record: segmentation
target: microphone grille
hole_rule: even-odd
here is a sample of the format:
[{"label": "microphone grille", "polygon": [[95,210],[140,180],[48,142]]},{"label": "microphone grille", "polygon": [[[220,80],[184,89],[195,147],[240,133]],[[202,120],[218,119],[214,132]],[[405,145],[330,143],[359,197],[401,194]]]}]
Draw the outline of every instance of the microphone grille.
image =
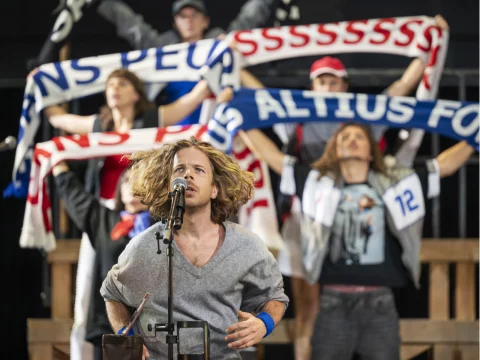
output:
[{"label": "microphone grille", "polygon": [[172,188],[176,188],[174,187],[178,185],[181,186],[182,186],[186,189],[188,186],[187,180],[182,177],[176,177],[172,182]]}]

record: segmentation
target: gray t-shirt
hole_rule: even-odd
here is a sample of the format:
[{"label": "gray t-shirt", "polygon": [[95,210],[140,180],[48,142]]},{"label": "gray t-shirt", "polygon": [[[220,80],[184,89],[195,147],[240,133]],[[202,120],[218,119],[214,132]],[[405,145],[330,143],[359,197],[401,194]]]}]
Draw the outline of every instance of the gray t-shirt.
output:
[{"label": "gray t-shirt", "polygon": [[[238,351],[228,348],[225,338],[227,328],[238,321],[237,311],[260,312],[267,301],[276,300],[288,304],[288,297],[284,294],[283,281],[276,261],[260,238],[239,225],[225,221],[225,240],[218,251],[207,264],[199,268],[190,263],[182,253],[174,241],[173,302],[173,322],[201,320],[209,322],[211,337],[211,359],[241,359]],[[154,232],[161,231],[164,225],[157,223],[141,234],[132,239],[107,276],[100,291],[106,301],[116,301],[135,308],[139,305],[147,291],[152,293],[135,326],[135,333],[143,336],[150,355],[150,359],[163,359],[167,357],[166,332],[160,332],[155,338],[153,332],[148,330],[148,324],[167,323],[167,263],[166,250],[160,255],[156,254],[157,246]],[[190,330],[184,336],[180,333],[183,352],[200,353],[202,348],[201,332]]]}]

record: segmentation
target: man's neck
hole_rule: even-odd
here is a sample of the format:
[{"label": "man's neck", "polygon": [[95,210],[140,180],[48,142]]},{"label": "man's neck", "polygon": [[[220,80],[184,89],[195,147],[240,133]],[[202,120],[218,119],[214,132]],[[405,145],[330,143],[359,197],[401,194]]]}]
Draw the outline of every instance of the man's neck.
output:
[{"label": "man's neck", "polygon": [[207,234],[218,231],[219,225],[212,222],[211,217],[211,210],[210,206],[201,209],[189,210],[185,212],[183,225],[179,233],[180,236],[194,240],[199,240]]},{"label": "man's neck", "polygon": [[120,132],[125,132],[129,131],[132,127],[135,115],[135,111],[133,107],[126,108],[112,108],[112,115],[114,122],[115,131]]},{"label": "man's neck", "polygon": [[355,158],[351,158],[347,159],[342,159],[340,162],[340,169],[345,182],[350,183],[362,183],[366,182],[369,168],[369,162],[361,159]]}]

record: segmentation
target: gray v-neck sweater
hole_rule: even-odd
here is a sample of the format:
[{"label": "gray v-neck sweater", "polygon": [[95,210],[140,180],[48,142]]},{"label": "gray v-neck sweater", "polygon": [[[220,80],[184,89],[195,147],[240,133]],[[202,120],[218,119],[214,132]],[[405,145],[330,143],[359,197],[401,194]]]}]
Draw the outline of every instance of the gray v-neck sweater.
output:
[{"label": "gray v-neck sweater", "polygon": [[[174,313],[173,322],[203,320],[209,323],[211,335],[211,359],[241,359],[237,350],[229,349],[224,338],[228,327],[237,322],[237,311],[260,312],[267,301],[276,300],[288,304],[288,297],[284,294],[283,281],[276,261],[260,238],[239,225],[225,221],[224,226],[226,230],[224,243],[207,264],[199,268],[190,263],[182,253],[174,241],[173,301]],[[166,332],[159,332],[155,338],[153,331],[149,331],[148,324],[167,323],[167,262],[166,251],[160,255],[156,254],[157,246],[155,238],[155,231],[162,231],[163,227],[162,223],[157,223],[131,240],[107,276],[100,291],[106,301],[116,301],[135,308],[139,305],[147,291],[152,293],[135,326],[135,333],[143,336],[150,355],[150,359],[165,359],[167,355]],[[193,329],[181,330],[181,353],[199,353],[203,352],[201,332]],[[162,250],[166,250],[166,244],[162,245]]]}]

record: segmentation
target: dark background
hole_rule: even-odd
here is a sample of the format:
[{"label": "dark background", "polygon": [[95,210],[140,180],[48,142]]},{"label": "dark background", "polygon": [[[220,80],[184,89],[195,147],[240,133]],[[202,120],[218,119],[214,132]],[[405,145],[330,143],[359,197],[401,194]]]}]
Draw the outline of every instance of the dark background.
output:
[{"label": "dark background", "polygon": [[[467,71],[464,79],[467,85],[464,99],[478,102],[479,28],[478,15],[479,9],[477,0],[404,0],[395,2],[375,0],[298,0],[302,23],[316,23],[393,16],[424,15],[432,16],[438,13],[442,14],[450,24],[451,32],[446,68],[438,98],[459,100],[459,94],[457,70]],[[23,219],[24,200],[1,198],[0,203],[0,259],[2,279],[1,290],[1,322],[0,358],[27,359],[26,332],[26,317],[50,317],[48,293],[41,293],[49,286],[42,276],[44,263],[42,254],[37,250],[19,249],[18,241]],[[27,72],[26,61],[38,54],[53,24],[54,17],[50,14],[59,2],[50,0],[37,0],[19,1],[1,0],[0,6],[0,101],[2,112],[2,125],[0,129],[0,140],[9,135],[16,135]],[[88,11],[74,29],[71,44],[71,57],[75,58],[130,50],[128,44],[116,36],[114,28],[92,11]],[[304,58],[259,66],[253,70],[267,86],[308,87],[308,69],[312,59]],[[458,175],[442,180],[440,231],[441,237],[458,237]],[[127,2],[150,23],[161,32],[171,27],[171,0],[137,0]],[[403,69],[408,65],[409,59],[394,56],[353,54],[340,56],[348,68],[379,69]],[[398,292],[397,299],[400,315],[406,317],[427,317],[427,306],[428,280],[422,279],[422,290],[405,289]],[[479,202],[478,181],[478,163],[467,165],[467,237],[478,237]],[[225,28],[238,12],[244,0],[206,0],[213,25]],[[395,76],[382,76],[382,70],[367,76],[352,77],[352,90],[357,92],[378,93],[394,80]],[[11,179],[14,151],[0,153],[0,189],[4,189]],[[81,114],[95,113],[102,101],[102,96],[95,96],[79,102]],[[431,155],[431,137],[427,135],[419,155]],[[425,223],[425,237],[432,237],[430,211]],[[268,358],[278,358],[278,347],[269,347],[266,352]],[[440,150],[454,144],[450,139],[440,138]],[[49,136],[50,129],[46,126],[44,133]],[[283,348],[283,355],[292,350]],[[38,138],[42,141],[42,130]],[[269,24],[273,25],[273,17]]]}]

